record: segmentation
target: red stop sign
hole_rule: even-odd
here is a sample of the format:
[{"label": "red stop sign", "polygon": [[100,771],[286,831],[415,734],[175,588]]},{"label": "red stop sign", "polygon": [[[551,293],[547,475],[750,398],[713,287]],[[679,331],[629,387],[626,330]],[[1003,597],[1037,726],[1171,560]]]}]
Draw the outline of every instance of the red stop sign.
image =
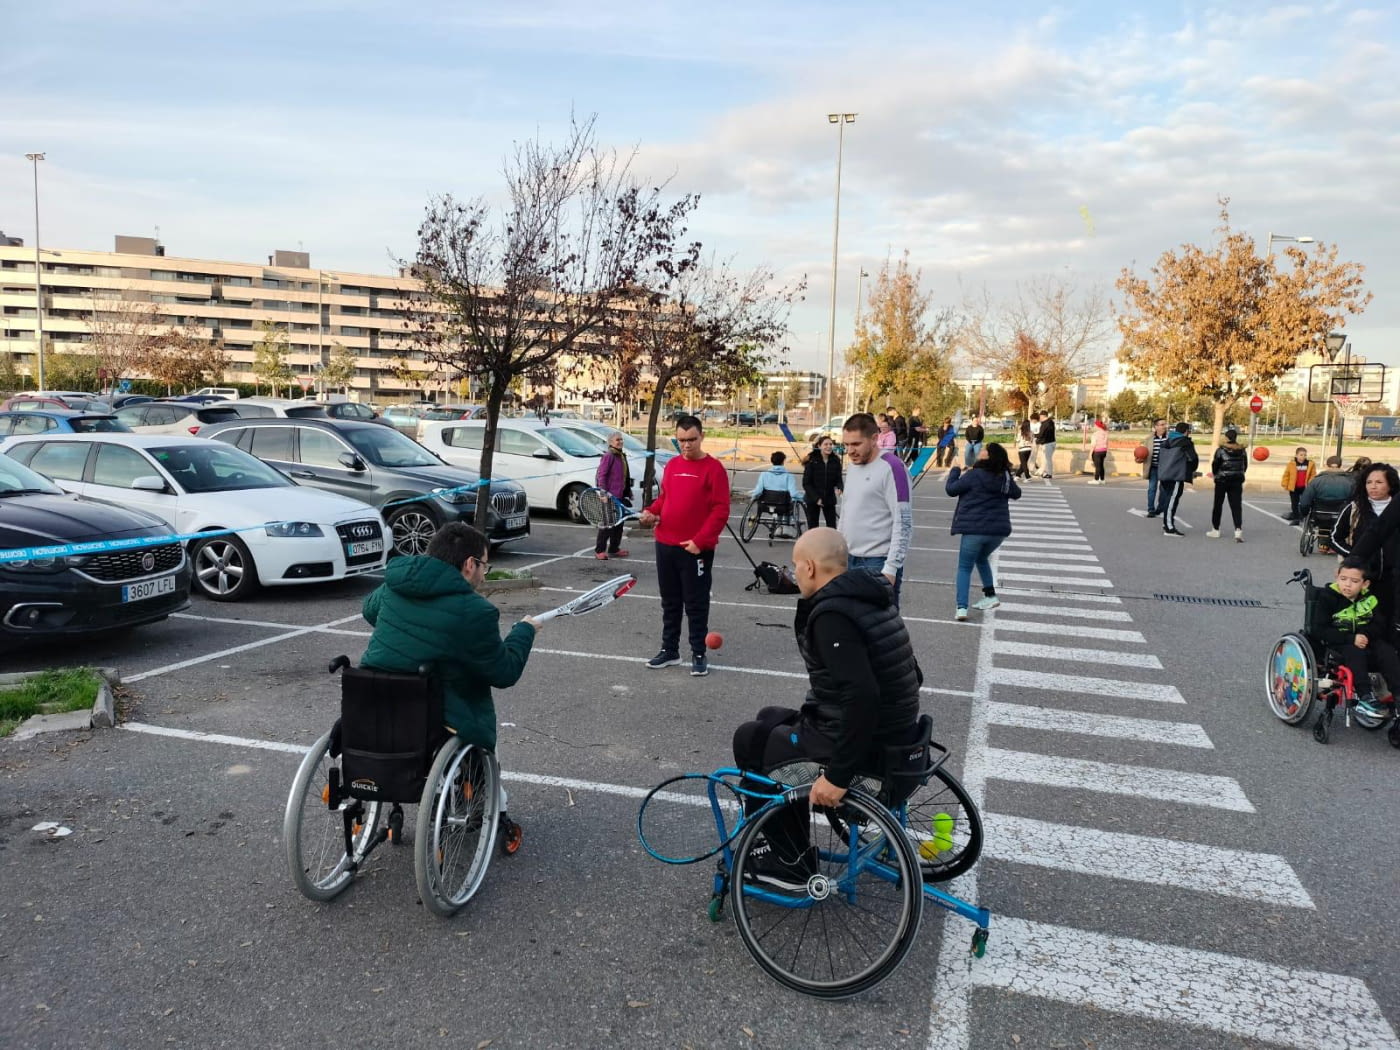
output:
[{"label": "red stop sign", "polygon": [[1262,411],[1264,402],[1261,397],[1256,395],[1251,398],[1249,404],[1249,408],[1252,413],[1258,413]]}]

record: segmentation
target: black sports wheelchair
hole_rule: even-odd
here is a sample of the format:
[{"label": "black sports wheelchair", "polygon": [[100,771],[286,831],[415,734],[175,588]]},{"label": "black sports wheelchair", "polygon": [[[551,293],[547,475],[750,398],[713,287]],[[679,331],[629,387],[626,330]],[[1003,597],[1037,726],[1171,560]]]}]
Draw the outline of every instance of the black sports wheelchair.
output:
[{"label": "black sports wheelchair", "polygon": [[1271,711],[1282,721],[1291,725],[1303,725],[1318,701],[1323,705],[1313,726],[1313,736],[1320,744],[1328,742],[1334,719],[1340,710],[1344,726],[1355,723],[1365,729],[1375,731],[1388,726],[1387,739],[1392,746],[1400,749],[1400,721],[1396,717],[1396,702],[1383,678],[1371,673],[1370,689],[1386,708],[1379,717],[1356,705],[1360,694],[1351,672],[1336,651],[1322,643],[1318,596],[1323,589],[1314,585],[1310,569],[1297,570],[1288,582],[1302,584],[1305,594],[1304,629],[1283,635],[1273,647],[1266,668],[1265,694]]},{"label": "black sports wheelchair", "polygon": [[330,663],[330,672],[342,671],[341,718],[310,747],[298,770],[288,798],[284,819],[284,842],[291,877],[302,894],[315,901],[329,901],[348,886],[373,850],[386,841],[398,845],[404,841],[404,804],[418,804],[413,846],[416,881],[422,903],[439,916],[450,917],[470,900],[482,883],[497,839],[506,855],[517,852],[523,835],[501,807],[500,768],[494,752],[464,742],[444,725],[442,689],[427,667],[412,675],[353,668],[343,654]]},{"label": "black sports wheelchair", "polygon": [[805,506],[802,501],[795,500],[789,492],[773,490],[763,490],[757,498],[751,499],[741,516],[741,539],[746,543],[751,541],[761,527],[767,530],[769,547],[775,539],[796,539],[806,527]]},{"label": "black sports wheelchair", "polygon": [[1306,557],[1317,551],[1332,553],[1331,536],[1336,523],[1347,505],[1348,501],[1320,501],[1314,500],[1310,505],[1306,515],[1300,524],[1302,529],[1299,541],[1300,554]]}]

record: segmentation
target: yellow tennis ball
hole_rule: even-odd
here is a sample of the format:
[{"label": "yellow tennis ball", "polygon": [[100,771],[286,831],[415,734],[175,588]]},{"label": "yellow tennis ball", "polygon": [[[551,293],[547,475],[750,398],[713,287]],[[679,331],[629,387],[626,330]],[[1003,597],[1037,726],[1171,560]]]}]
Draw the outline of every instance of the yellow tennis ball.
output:
[{"label": "yellow tennis ball", "polygon": [[934,815],[931,823],[933,835],[921,844],[919,850],[920,856],[926,859],[934,859],[941,853],[952,849],[953,845],[952,833],[954,825],[954,820],[952,816],[942,811]]}]

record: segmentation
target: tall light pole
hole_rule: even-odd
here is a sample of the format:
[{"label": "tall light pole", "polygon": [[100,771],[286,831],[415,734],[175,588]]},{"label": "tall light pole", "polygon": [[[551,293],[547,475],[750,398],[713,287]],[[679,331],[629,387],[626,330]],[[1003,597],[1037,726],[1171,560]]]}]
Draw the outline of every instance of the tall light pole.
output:
[{"label": "tall light pole", "polygon": [[1276,241],[1299,243],[1315,243],[1315,238],[1308,235],[1288,236],[1290,235],[1279,235],[1271,232],[1267,234],[1266,250],[1266,254],[1271,257],[1272,255],[1272,244]]},{"label": "tall light pole", "polygon": [[836,171],[835,208],[829,330],[829,348],[825,406],[826,418],[830,420],[832,412],[832,384],[834,373],[834,354],[839,235],[841,182],[845,125],[854,122],[857,113],[828,113],[827,120],[838,127],[838,158]]},{"label": "tall light pole", "polygon": [[35,232],[34,244],[35,256],[36,310],[36,339],[37,389],[45,389],[45,373],[43,339],[43,315],[42,278],[40,258],[40,240],[39,203],[37,170],[39,162],[45,160],[45,152],[26,153],[25,158],[32,162],[34,174],[33,178],[34,190]]},{"label": "tall light pole", "polygon": [[[862,287],[863,279],[869,276],[868,272],[861,268],[858,273],[855,319],[854,329],[859,333],[862,307]],[[848,359],[848,394],[846,410],[848,416],[856,411],[855,406],[855,371]]]}]

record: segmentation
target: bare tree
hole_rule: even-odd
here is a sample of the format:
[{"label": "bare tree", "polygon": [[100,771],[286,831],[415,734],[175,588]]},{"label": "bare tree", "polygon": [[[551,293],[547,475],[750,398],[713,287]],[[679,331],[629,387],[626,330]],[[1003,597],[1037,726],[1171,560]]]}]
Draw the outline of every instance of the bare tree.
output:
[{"label": "bare tree", "polygon": [[279,389],[284,386],[290,388],[294,374],[288,360],[288,333],[274,321],[262,320],[257,323],[259,338],[254,347],[253,374],[257,380],[270,386],[272,394],[276,398]]},{"label": "bare tree", "polygon": [[328,363],[321,368],[321,378],[327,392],[334,387],[338,387],[344,392],[355,376],[357,368],[357,359],[354,351],[338,342],[333,342]]},{"label": "bare tree", "polygon": [[1082,374],[1106,354],[1112,316],[1106,294],[1096,285],[1080,292],[1072,279],[1049,275],[1017,286],[1011,297],[1002,303],[995,300],[987,289],[965,297],[962,309],[963,318],[956,335],[956,347],[973,369],[1014,385],[1029,411],[1035,409],[1041,390],[1058,386]]},{"label": "bare tree", "polygon": [[158,304],[125,298],[125,292],[118,298],[93,298],[88,323],[90,337],[88,344],[99,377],[109,380],[132,376],[135,372],[145,371],[145,361],[169,336],[171,329],[170,320],[162,314]]},{"label": "bare tree", "polygon": [[139,367],[171,392],[177,387],[186,392],[193,387],[221,382],[230,362],[221,340],[212,340],[192,323],[180,328],[167,328],[162,336],[152,344],[141,360]]},{"label": "bare tree", "polygon": [[[629,161],[595,146],[594,119],[573,123],[568,139],[556,147],[534,139],[517,145],[504,167],[508,204],[496,211],[484,197],[462,204],[449,195],[432,198],[418,232],[419,244],[410,271],[424,283],[424,300],[407,300],[409,343],[423,359],[453,375],[475,377],[485,387],[487,411],[480,474],[490,484],[497,422],[508,389],[518,378],[548,375],[555,380],[596,351],[590,341],[625,292],[648,282],[659,261],[670,259],[685,232],[683,224],[698,199],[689,195],[667,205],[659,188],[644,189],[630,176]],[[484,528],[489,500],[484,492],[477,505],[476,522]]]},{"label": "bare tree", "polygon": [[1259,256],[1254,240],[1229,226],[1228,198],[1220,198],[1219,241],[1209,250],[1187,243],[1178,252],[1164,251],[1148,280],[1125,269],[1117,282],[1126,299],[1126,308],[1117,321],[1124,340],[1119,356],[1135,379],[1149,379],[1209,400],[1214,409],[1213,443],[1218,445],[1226,411],[1247,393],[1272,393],[1278,378],[1296,366],[1299,355],[1308,350],[1325,354],[1326,335],[1343,326],[1347,315],[1360,315],[1373,296],[1363,287],[1362,265],[1337,261],[1337,248],[1318,242],[1312,254],[1293,247],[1284,254],[1291,267],[1282,271],[1272,256]]},{"label": "bare tree", "polygon": [[[790,285],[777,286],[775,273],[763,266],[739,275],[728,262],[699,264],[691,254],[679,262],[664,265],[665,282],[655,290],[633,292],[626,307],[617,312],[618,323],[629,332],[641,356],[642,367],[655,381],[647,429],[648,448],[656,447],[662,403],[672,385],[703,395],[757,381],[764,369],[781,361],[791,308],[805,289],[805,277]],[[643,481],[643,498],[650,500],[655,480],[655,458],[649,458]]]}]

